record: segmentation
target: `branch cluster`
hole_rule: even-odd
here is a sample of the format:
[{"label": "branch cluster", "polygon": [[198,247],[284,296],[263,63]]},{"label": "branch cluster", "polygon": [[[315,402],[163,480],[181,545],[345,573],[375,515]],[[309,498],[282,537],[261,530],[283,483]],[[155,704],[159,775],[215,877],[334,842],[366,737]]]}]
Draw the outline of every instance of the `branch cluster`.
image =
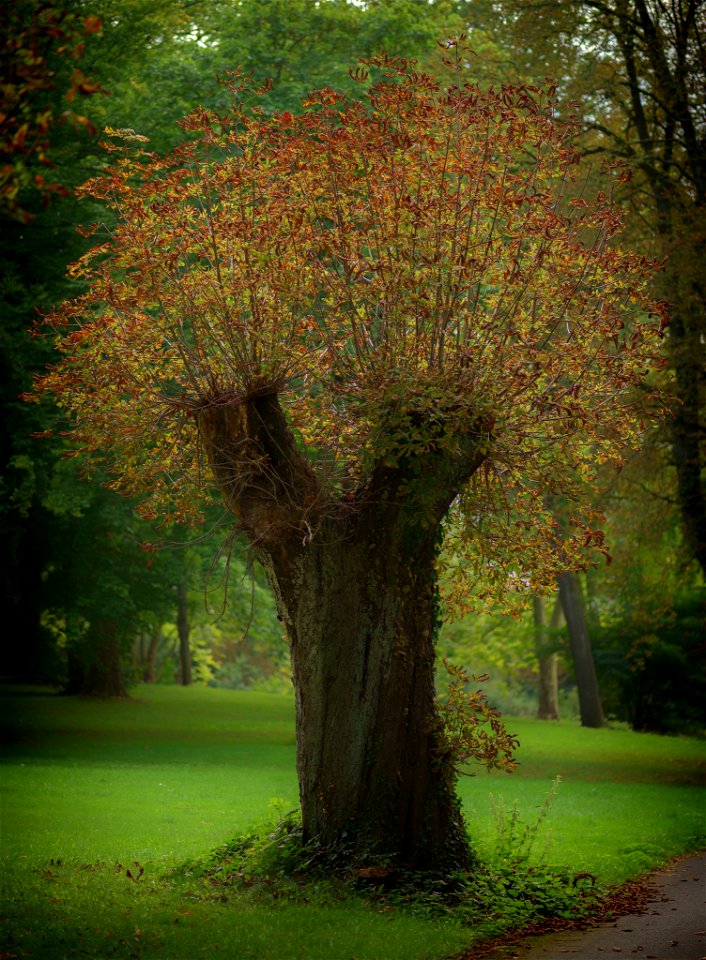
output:
[{"label": "branch cluster", "polygon": [[[114,208],[119,222],[111,235],[73,268],[88,292],[57,309],[47,321],[58,332],[63,361],[39,382],[76,416],[76,439],[89,449],[112,449],[121,484],[151,494],[149,510],[188,515],[191,482],[204,489],[204,449],[222,488],[225,465],[217,450],[229,432],[273,396],[293,453],[279,460],[269,499],[280,504],[311,499],[341,506],[384,478],[422,471],[435,458],[454,462],[472,437],[473,464],[442,509],[455,498],[456,547],[484,558],[478,568],[491,569],[490,554],[516,555],[528,545],[535,564],[551,563],[553,534],[542,505],[543,492],[575,492],[590,478],[595,463],[611,459],[642,430],[634,392],[655,359],[662,316],[645,292],[652,264],[616,246],[620,224],[607,192],[587,201],[574,188],[574,126],[556,119],[549,94],[534,86],[485,91],[464,82],[462,49],[450,46],[458,83],[446,89],[408,64],[382,57],[366,64],[375,79],[364,101],[348,101],[328,89],[310,96],[301,114],[270,117],[238,107],[226,118],[199,109],[183,123],[191,139],[166,158],[147,153],[133,136],[113,144],[114,164],[83,190]],[[270,482],[263,458],[276,462],[282,423],[268,439],[253,423],[228,445],[227,489],[249,476],[251,489]]]}]

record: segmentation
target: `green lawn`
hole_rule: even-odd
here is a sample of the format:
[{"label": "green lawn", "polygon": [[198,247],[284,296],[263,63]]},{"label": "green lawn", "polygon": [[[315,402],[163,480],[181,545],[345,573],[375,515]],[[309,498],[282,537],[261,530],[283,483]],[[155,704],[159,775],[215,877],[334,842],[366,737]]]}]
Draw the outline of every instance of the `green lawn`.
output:
[{"label": "green lawn", "polygon": [[493,804],[488,802],[489,793],[509,810],[516,800],[528,822],[543,803],[553,777],[561,779],[546,827],[539,839],[549,844],[548,859],[599,875],[603,883],[614,884],[648,871],[676,854],[706,846],[706,803],[703,790],[706,779],[706,742],[689,738],[666,737],[623,730],[587,730],[573,723],[555,723],[513,718],[507,724],[520,738],[519,767],[515,773],[462,777],[459,789],[467,815],[482,848],[493,831]]},{"label": "green lawn", "polygon": [[4,853],[96,859],[152,859],[193,856],[246,829],[267,816],[269,801],[281,798],[290,810],[296,803],[297,792],[294,762],[293,701],[273,694],[242,694],[202,687],[142,687],[127,701],[90,701],[59,697],[7,697],[1,702],[6,722],[12,730],[5,752],[3,783]]},{"label": "green lawn", "polygon": [[[474,933],[452,920],[430,920],[393,910],[378,910],[354,898],[337,902],[309,887],[299,903],[215,892],[168,884],[165,867],[201,854],[296,803],[292,699],[280,696],[209,689],[142,686],[130,701],[96,702],[5,689],[0,702],[6,734],[2,783],[2,844],[5,954],[40,958],[129,957],[194,960],[203,957],[351,960],[415,960],[448,956],[470,942]],[[665,738],[619,730],[584,730],[575,725],[513,720],[508,723],[521,740],[517,773],[462,777],[459,788],[474,837],[481,852],[492,849],[502,807],[507,820],[515,803],[530,830],[556,775],[562,778],[547,821],[538,834],[534,849],[552,861],[595,873],[604,884],[638,874],[678,853],[704,845],[704,742],[685,738]],[[126,876],[144,868],[138,883]]]}]

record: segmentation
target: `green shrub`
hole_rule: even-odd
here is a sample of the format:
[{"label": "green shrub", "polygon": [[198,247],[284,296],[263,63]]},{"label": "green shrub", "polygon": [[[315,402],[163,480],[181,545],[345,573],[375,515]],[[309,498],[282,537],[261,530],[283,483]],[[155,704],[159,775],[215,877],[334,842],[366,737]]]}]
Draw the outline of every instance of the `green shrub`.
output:
[{"label": "green shrub", "polygon": [[436,875],[416,874],[394,864],[372,859],[365,865],[352,865],[343,851],[324,851],[315,843],[304,844],[299,814],[292,812],[221,846],[205,857],[182,865],[173,871],[174,881],[200,887],[203,896],[213,896],[215,891],[234,889],[262,901],[334,903],[362,897],[376,908],[401,910],[430,919],[450,918],[474,929],[475,935],[492,936],[510,927],[518,928],[541,918],[576,918],[589,914],[598,902],[594,876],[550,866],[535,846],[550,811],[559,781],[555,781],[535,819],[525,823],[516,804],[508,812],[501,800],[496,803],[494,814],[495,837],[483,856],[477,856],[473,870]]},{"label": "green shrub", "polygon": [[697,589],[669,602],[660,599],[641,598],[623,606],[618,615],[595,631],[594,650],[605,709],[609,716],[628,721],[635,730],[652,732],[702,735],[706,729],[706,589]]}]

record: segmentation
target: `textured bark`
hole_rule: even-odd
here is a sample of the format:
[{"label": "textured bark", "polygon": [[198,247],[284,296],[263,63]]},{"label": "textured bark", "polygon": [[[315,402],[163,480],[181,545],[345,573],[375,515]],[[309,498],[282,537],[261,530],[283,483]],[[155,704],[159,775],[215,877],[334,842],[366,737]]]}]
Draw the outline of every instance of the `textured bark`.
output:
[{"label": "textured bark", "polygon": [[402,864],[419,869],[462,863],[467,855],[460,809],[453,793],[453,771],[443,755],[435,709],[434,678],[435,577],[433,541],[419,546],[414,554],[388,529],[382,526],[356,531],[354,538],[334,539],[300,554],[293,565],[284,555],[265,559],[290,640],[297,709],[297,766],[306,839],[318,838],[326,847],[347,847],[354,859],[363,860],[372,855],[396,856]]},{"label": "textured bark", "polygon": [[605,720],[585,614],[580,584],[576,575],[572,573],[564,573],[558,579],[560,599],[567,625],[578,690],[581,720],[582,727],[600,727],[605,724]]},{"label": "textured bark", "polygon": [[468,865],[469,855],[450,759],[444,749],[435,706],[434,681],[434,639],[437,615],[435,559],[441,521],[458,490],[483,461],[478,436],[459,436],[452,450],[433,450],[392,467],[376,466],[360,489],[342,501],[328,496],[296,445],[274,394],[232,404],[211,403],[198,414],[201,434],[226,503],[249,538],[267,572],[290,645],[296,695],[297,767],[305,837],[359,864],[383,856],[413,869],[434,870]]}]

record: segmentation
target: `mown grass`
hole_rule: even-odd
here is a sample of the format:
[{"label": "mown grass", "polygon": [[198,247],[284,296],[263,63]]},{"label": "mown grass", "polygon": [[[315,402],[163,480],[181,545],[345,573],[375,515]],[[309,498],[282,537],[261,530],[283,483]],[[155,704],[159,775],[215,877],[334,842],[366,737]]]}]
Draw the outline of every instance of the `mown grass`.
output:
[{"label": "mown grass", "polygon": [[546,851],[549,861],[596,874],[604,884],[616,884],[645,872],[679,853],[706,845],[706,810],[703,789],[706,778],[706,742],[692,738],[665,737],[622,729],[585,729],[574,723],[553,723],[514,717],[507,723],[519,737],[518,768],[512,775],[495,774],[461,778],[459,790],[471,828],[482,850],[493,844],[495,809],[504,808],[506,815],[516,802],[526,824],[543,804],[549,783],[557,776],[561,779],[548,822],[538,840],[536,852]]},{"label": "mown grass", "polygon": [[267,815],[268,801],[279,797],[293,808],[297,795],[294,756],[293,703],[289,698],[265,694],[241,694],[206,688],[138,687],[133,699],[122,701],[94,701],[52,696],[7,696],[0,701],[8,730],[2,791],[5,816],[3,851],[7,853],[113,860],[192,856],[247,828]]},{"label": "mown grass", "polygon": [[[7,733],[2,784],[3,887],[6,954],[41,958],[134,957],[174,960],[216,956],[232,958],[417,960],[444,957],[463,948],[478,934],[452,919],[430,919],[309,885],[296,900],[279,901],[276,888],[234,892],[169,881],[166,868],[207,851],[274,814],[295,807],[293,703],[288,697],[198,688],[140,687],[130,701],[98,702],[6,690],[0,702]],[[479,851],[491,856],[499,824],[510,824],[515,803],[521,815],[515,831],[528,830],[538,856],[551,839],[548,860],[595,873],[606,885],[641,873],[675,854],[704,845],[704,743],[693,739],[656,737],[623,730],[584,730],[576,725],[514,720],[509,724],[521,740],[518,772],[461,778],[460,791]],[[533,825],[554,777],[562,777],[546,826],[534,838]]]}]

